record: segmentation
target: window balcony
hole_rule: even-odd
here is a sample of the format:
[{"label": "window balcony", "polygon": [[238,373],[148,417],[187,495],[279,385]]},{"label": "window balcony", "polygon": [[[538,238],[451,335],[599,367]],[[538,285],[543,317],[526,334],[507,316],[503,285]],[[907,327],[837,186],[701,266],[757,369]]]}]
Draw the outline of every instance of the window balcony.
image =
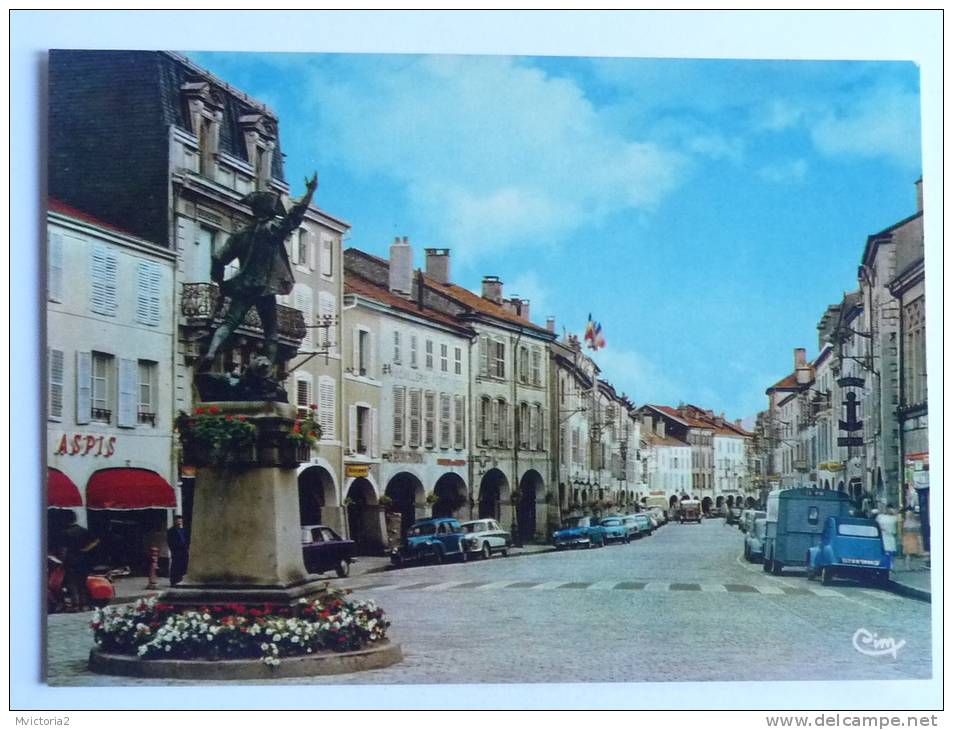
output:
[{"label": "window balcony", "polygon": [[147,423],[154,427],[156,424],[156,414],[154,413],[139,411],[138,414],[138,423],[143,424]]},{"label": "window balcony", "polygon": [[112,411],[108,409],[92,407],[91,412],[91,420],[101,422],[110,423],[111,419]]},{"label": "window balcony", "polygon": [[[228,297],[220,297],[218,287],[215,283],[200,282],[183,284],[180,308],[184,327],[194,331],[193,336],[187,339],[199,339],[206,333],[210,333],[222,323]],[[289,359],[294,355],[307,333],[306,324],[301,310],[278,304],[277,311],[278,344],[281,351],[279,355]],[[243,324],[236,329],[235,334],[260,340],[264,338],[263,328],[257,309],[253,307],[246,314]]]}]

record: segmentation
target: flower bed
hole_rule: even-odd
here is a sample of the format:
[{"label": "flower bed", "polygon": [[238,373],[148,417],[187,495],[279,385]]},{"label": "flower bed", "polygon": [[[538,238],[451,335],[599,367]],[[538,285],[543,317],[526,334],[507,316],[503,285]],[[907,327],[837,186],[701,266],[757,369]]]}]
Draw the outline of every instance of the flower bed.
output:
[{"label": "flower bed", "polygon": [[269,665],[279,665],[281,658],[326,652],[351,652],[384,640],[389,622],[385,620],[383,611],[372,602],[347,598],[349,592],[329,591],[314,599],[302,599],[293,607],[268,606],[250,607],[238,604],[183,609],[160,603],[155,599],[140,599],[136,604],[98,609],[91,624],[97,646],[104,652],[135,656],[144,659],[193,659],[220,660],[257,658]]},{"label": "flower bed", "polygon": [[223,464],[238,460],[253,461],[257,434],[257,427],[243,415],[219,415],[219,410],[215,405],[207,408],[201,407],[195,408],[195,414],[190,416],[181,412],[176,420],[176,429],[187,461],[194,463]]}]

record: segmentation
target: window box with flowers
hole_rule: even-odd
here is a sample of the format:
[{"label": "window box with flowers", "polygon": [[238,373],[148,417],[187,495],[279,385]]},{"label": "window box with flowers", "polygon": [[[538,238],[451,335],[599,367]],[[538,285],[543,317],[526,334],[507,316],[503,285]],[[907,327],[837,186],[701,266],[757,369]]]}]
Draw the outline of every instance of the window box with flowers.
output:
[{"label": "window box with flowers", "polygon": [[197,407],[191,416],[181,411],[176,420],[176,429],[180,441],[185,462],[197,466],[222,466],[255,463],[257,458],[256,442],[257,436],[257,427],[243,415],[222,414],[215,405],[207,407]]},{"label": "window box with flowers", "polygon": [[317,404],[312,404],[307,408],[307,413],[296,419],[286,438],[294,446],[294,457],[296,461],[302,462],[311,461],[311,450],[321,438],[322,432],[321,427],[317,420]]}]

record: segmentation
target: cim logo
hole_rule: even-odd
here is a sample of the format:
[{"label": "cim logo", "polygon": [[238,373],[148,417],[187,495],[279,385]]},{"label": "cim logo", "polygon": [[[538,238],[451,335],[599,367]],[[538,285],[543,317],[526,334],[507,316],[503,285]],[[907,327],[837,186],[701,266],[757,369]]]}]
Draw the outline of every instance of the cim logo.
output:
[{"label": "cim logo", "polygon": [[853,636],[853,645],[856,650],[861,653],[870,656],[880,656],[888,654],[892,655],[895,660],[897,657],[897,652],[906,644],[905,640],[897,641],[891,637],[879,637],[877,633],[873,633],[864,628],[859,628]]}]

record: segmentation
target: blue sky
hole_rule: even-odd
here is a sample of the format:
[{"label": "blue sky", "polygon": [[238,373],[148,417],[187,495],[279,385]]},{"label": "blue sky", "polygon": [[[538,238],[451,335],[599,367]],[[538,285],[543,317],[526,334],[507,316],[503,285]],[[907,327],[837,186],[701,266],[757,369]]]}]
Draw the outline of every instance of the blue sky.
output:
[{"label": "blue sky", "polygon": [[866,236],[915,212],[915,181],[921,174],[918,69],[910,62],[728,61],[484,56],[188,53],[196,62],[277,111],[288,180],[298,196],[306,174],[319,170],[318,206],[352,223],[349,244],[384,256],[394,235],[408,235],[415,249],[416,265],[423,266],[423,247],[451,247],[453,278],[478,292],[483,274],[500,275],[506,293],[529,298],[535,322],[554,314],[558,329],[581,333],[589,312],[602,323],[609,346],[595,356],[605,376],[639,403],[696,403],[738,419],[765,408],[764,388],[791,371],[794,346],[816,352],[816,324],[825,307],[856,286],[856,271]]}]

